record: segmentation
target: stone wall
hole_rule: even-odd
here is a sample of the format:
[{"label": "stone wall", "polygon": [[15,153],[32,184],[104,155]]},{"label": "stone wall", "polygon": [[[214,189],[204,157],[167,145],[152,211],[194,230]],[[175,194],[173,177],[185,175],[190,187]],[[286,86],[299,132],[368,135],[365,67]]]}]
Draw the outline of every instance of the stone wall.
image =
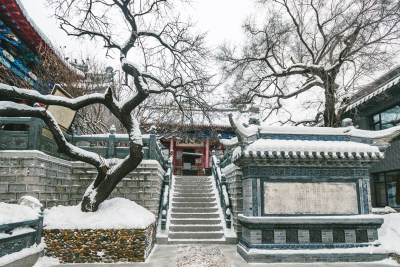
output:
[{"label": "stone wall", "polygon": [[46,244],[45,256],[60,258],[60,263],[93,263],[100,262],[105,263],[128,262],[144,262],[148,256],[155,243],[156,228],[153,224],[145,229],[107,229],[103,230],[95,229],[54,229],[50,230],[46,229],[43,231]]},{"label": "stone wall", "polygon": [[222,169],[222,172],[225,174],[228,192],[232,208],[233,224],[234,229],[237,235],[238,239],[241,237],[242,228],[238,220],[238,214],[243,214],[243,203],[242,180],[242,172],[238,166],[231,164]]},{"label": "stone wall", "polygon": [[[0,151],[0,201],[10,203],[16,203],[21,196],[28,195],[38,198],[41,202],[47,208],[58,205],[75,205],[79,203],[86,189],[93,180],[96,174],[95,168],[88,164],[81,162],[74,162],[61,159],[47,155],[39,151]],[[160,197],[162,187],[164,172],[162,168],[156,160],[143,160],[141,164],[117,185],[110,197],[123,197],[134,201],[138,204],[148,209],[158,217]]]}]

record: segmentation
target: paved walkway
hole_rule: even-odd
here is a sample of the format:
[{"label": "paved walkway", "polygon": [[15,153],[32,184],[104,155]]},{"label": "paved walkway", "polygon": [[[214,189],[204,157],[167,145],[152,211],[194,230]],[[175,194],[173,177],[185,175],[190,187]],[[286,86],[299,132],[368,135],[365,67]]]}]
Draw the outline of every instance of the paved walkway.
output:
[{"label": "paved walkway", "polygon": [[136,266],[167,267],[173,267],[177,266],[182,267],[199,266],[230,267],[263,266],[289,267],[306,266],[318,267],[322,266],[341,267],[386,267],[400,266],[396,264],[394,260],[385,260],[380,262],[364,263],[319,263],[307,264],[303,263],[287,264],[282,263],[272,264],[252,264],[246,263],[236,251],[236,245],[155,245],[155,246],[145,263],[130,263],[108,264],[60,264],[54,266],[73,267],[132,267]]}]

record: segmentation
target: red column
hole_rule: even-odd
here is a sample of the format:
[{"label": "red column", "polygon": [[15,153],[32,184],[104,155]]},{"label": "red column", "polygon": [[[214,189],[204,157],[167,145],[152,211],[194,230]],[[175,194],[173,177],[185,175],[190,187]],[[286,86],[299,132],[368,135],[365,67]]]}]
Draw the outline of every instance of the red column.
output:
[{"label": "red column", "polygon": [[[174,151],[174,141],[172,136],[170,139],[169,157],[171,156],[171,152],[175,153],[174,154],[173,157],[174,155],[173,160],[173,166],[175,166],[176,166],[176,151]],[[175,175],[175,167],[174,168],[173,172]]]},{"label": "red column", "polygon": [[172,136],[170,139],[170,146],[169,150],[170,152],[174,150],[174,141]]},{"label": "red column", "polygon": [[206,156],[205,161],[205,168],[209,168],[209,138],[206,138],[206,145],[205,158]]}]

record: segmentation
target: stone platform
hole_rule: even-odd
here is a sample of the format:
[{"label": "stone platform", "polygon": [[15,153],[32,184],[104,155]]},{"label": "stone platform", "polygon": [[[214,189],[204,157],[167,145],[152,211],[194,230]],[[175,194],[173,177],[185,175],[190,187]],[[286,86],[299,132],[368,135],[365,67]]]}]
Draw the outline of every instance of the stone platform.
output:
[{"label": "stone platform", "polygon": [[332,262],[370,262],[383,260],[389,258],[389,253],[382,248],[371,246],[369,247],[353,248],[327,249],[287,250],[265,249],[247,248],[240,243],[237,247],[237,251],[247,263],[308,263],[325,262],[323,263]]},{"label": "stone platform", "polygon": [[377,230],[383,222],[382,217],[371,215],[339,216],[302,216],[256,217],[239,215],[239,220],[242,225],[242,237],[238,246],[238,252],[247,262],[342,262],[353,261],[358,262],[382,260],[389,257],[389,253],[379,247]]}]

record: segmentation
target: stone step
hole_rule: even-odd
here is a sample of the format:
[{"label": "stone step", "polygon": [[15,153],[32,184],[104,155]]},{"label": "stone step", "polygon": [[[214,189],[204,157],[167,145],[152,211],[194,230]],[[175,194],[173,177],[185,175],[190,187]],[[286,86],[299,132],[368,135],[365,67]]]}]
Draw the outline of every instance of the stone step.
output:
[{"label": "stone step", "polygon": [[215,245],[218,244],[237,244],[236,240],[233,241],[235,242],[229,242],[226,238],[216,239],[180,239],[166,238],[166,239],[163,243],[162,241],[160,242],[157,238],[157,244],[164,245],[185,245],[183,244],[192,245],[190,244],[196,245],[200,244],[204,245],[211,244]]},{"label": "stone step", "polygon": [[212,179],[212,177],[210,176],[175,176],[176,179]]},{"label": "stone step", "polygon": [[184,182],[186,183],[175,183],[175,186],[179,187],[182,186],[193,186],[208,187],[212,186],[212,183],[188,183]]},{"label": "stone step", "polygon": [[173,202],[172,205],[173,208],[187,207],[198,208],[200,207],[205,208],[209,208],[216,207],[217,205],[217,203],[209,202]]},{"label": "stone step", "polygon": [[201,183],[205,182],[210,183],[214,180],[210,179],[175,179],[175,181],[174,179],[175,183],[189,182],[189,183],[194,182]]},{"label": "stone step", "polygon": [[192,189],[188,190],[182,189],[175,189],[174,191],[174,195],[177,194],[191,194],[196,193],[209,194],[213,194],[215,197],[215,195],[213,191],[214,190],[208,190],[210,189],[205,190],[201,190],[197,189],[197,190]]},{"label": "stone step", "polygon": [[175,232],[214,232],[223,231],[223,227],[220,225],[192,225],[188,226],[182,225],[171,225],[169,229],[170,231]]},{"label": "stone step", "polygon": [[223,231],[213,232],[172,232],[170,231],[167,238],[176,239],[220,239],[224,237],[224,233]]},{"label": "stone step", "polygon": [[189,194],[198,193],[209,194],[213,194],[215,197],[215,193],[214,195],[213,190],[179,190],[175,189],[174,191],[174,195],[177,194]]},{"label": "stone step", "polygon": [[177,185],[178,184],[212,184],[212,181],[210,180],[175,180],[175,184]]},{"label": "stone step", "polygon": [[172,213],[211,213],[216,212],[219,210],[216,208],[172,208]]},{"label": "stone step", "polygon": [[199,198],[191,198],[177,197],[173,197],[172,200],[172,202],[204,202],[215,202],[216,200],[216,198],[215,197]]},{"label": "stone step", "polygon": [[219,216],[217,204],[212,181],[209,177],[180,177],[176,177],[174,183],[174,192],[171,205],[170,224],[167,244],[177,243],[175,244],[182,244],[195,241],[195,243],[213,243],[218,242],[225,243],[225,241],[222,223]]},{"label": "stone step", "polygon": [[187,185],[175,185],[175,190],[193,190],[202,191],[207,190],[211,190],[214,188],[210,185],[211,186],[203,186]]},{"label": "stone step", "polygon": [[213,193],[176,193],[176,191],[174,195],[173,193],[173,197],[191,198],[196,198],[211,197],[215,197],[215,194]]},{"label": "stone step", "polygon": [[221,224],[221,220],[219,219],[185,219],[171,219],[170,224],[173,225],[216,225]]},{"label": "stone step", "polygon": [[171,216],[172,219],[177,219],[181,218],[188,219],[219,219],[219,214],[217,213],[172,213]]},{"label": "stone step", "polygon": [[236,245],[237,243],[236,237],[226,237],[219,239],[179,239],[169,238],[166,236],[158,237],[160,236],[156,237],[156,243],[160,245],[169,245],[190,244],[196,244],[194,245],[203,244],[229,244]]}]

